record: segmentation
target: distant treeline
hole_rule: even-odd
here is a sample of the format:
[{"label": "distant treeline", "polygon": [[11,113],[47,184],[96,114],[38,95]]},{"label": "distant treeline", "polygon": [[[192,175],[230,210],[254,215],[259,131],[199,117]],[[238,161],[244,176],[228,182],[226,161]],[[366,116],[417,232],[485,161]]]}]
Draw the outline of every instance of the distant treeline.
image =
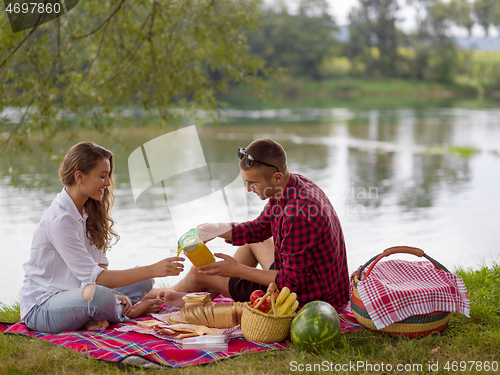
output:
[{"label": "distant treeline", "polygon": [[500,0],[476,0],[472,3],[467,0],[417,0],[412,4],[416,8],[415,31],[406,32],[397,27],[397,12],[402,0],[359,0],[359,7],[353,8],[349,15],[349,38],[344,43],[338,40],[339,27],[329,13],[327,0],[301,0],[297,9],[292,12],[284,2],[269,4],[263,8],[264,19],[259,28],[248,33],[248,42],[251,52],[265,60],[268,68],[276,69],[285,68],[285,75],[293,77],[308,77],[315,80],[349,76],[353,77],[398,78],[449,83],[458,83],[477,88],[478,93],[500,89],[500,52],[476,52],[463,50],[456,44],[451,31],[460,28],[470,32],[475,25],[482,27],[487,35],[492,26],[500,30]]}]

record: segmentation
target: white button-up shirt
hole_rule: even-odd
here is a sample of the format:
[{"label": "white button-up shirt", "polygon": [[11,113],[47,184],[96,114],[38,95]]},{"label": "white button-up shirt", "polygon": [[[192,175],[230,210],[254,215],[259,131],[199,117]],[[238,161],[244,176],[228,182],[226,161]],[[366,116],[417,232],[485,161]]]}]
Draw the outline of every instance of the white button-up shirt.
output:
[{"label": "white button-up shirt", "polygon": [[81,215],[72,199],[63,187],[63,189],[45,212],[33,236],[30,258],[23,266],[25,273],[24,283],[21,289],[20,312],[23,319],[35,304],[40,304],[56,293],[69,290],[81,288],[96,281],[97,276],[104,270],[97,264],[108,264],[108,260],[103,252],[96,248],[86,236],[86,224],[87,214]]}]

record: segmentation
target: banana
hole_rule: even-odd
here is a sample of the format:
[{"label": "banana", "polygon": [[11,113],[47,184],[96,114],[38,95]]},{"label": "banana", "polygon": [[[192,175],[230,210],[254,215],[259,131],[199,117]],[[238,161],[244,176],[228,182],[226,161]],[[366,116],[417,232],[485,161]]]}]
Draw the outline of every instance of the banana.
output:
[{"label": "banana", "polygon": [[289,295],[290,293],[290,289],[287,287],[283,287],[278,296],[278,297],[275,302],[275,308],[278,309],[285,301]]},{"label": "banana", "polygon": [[277,313],[277,315],[283,315],[287,314],[290,309],[291,306],[295,303],[296,299],[297,296],[295,292],[293,292],[289,294],[289,295],[283,303],[281,307]]},{"label": "banana", "polygon": [[290,308],[288,312],[288,314],[294,314],[297,309],[299,304],[298,300],[296,300]]},{"label": "banana", "polygon": [[277,315],[285,315],[281,313],[283,312],[282,309],[283,311],[283,306],[282,306],[278,309],[276,309]]}]

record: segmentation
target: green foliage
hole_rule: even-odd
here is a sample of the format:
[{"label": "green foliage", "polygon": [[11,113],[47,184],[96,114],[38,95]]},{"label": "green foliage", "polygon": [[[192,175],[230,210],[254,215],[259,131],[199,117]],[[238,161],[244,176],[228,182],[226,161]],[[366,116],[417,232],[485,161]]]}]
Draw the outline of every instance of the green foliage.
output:
[{"label": "green foliage", "polygon": [[422,8],[418,14],[425,14],[425,18],[417,18],[418,29],[415,33],[407,34],[396,28],[396,13],[399,8],[398,0],[362,0],[359,7],[352,10],[349,16],[351,22],[350,27],[350,41],[344,45],[344,54],[350,58],[351,64],[351,72],[352,76],[391,77],[399,77],[413,79],[444,82],[452,82],[457,68],[457,58],[458,50],[454,42],[448,35],[449,28],[454,24],[466,25],[472,27],[467,19],[462,16],[460,12],[466,5],[458,0],[448,3],[438,0],[433,0],[419,4]]},{"label": "green foliage", "polygon": [[336,56],[334,57],[324,58],[320,66],[320,72],[321,76],[326,78],[335,77],[345,77],[349,75],[349,73],[352,69],[352,62],[345,56]]},{"label": "green foliage", "polygon": [[334,48],[337,43],[335,37],[336,26],[327,11],[327,4],[325,0],[300,0],[298,14],[291,14],[284,3],[264,10],[264,22],[256,31],[248,33],[248,41],[252,53],[267,61],[267,66],[274,69],[285,68],[290,76],[307,76],[317,79],[322,78],[321,65],[324,60],[333,56]]},{"label": "green foliage", "polygon": [[472,16],[472,10],[473,8],[471,3],[466,0],[451,0],[449,5],[449,9],[451,17],[455,21],[456,26],[465,28],[468,32],[469,36],[471,36],[472,27],[474,26],[475,22]]},{"label": "green foliage", "polygon": [[461,55],[461,69],[456,73],[455,82],[472,87],[476,89],[480,97],[482,97],[487,93],[493,92],[500,89],[500,52],[496,51],[474,51]]},{"label": "green foliage", "polygon": [[[479,63],[472,65],[464,65],[464,52],[461,52],[451,37],[451,27],[465,28],[469,33],[476,23],[489,27],[497,21],[500,26],[500,0],[477,0],[473,5],[466,0],[430,0],[413,3],[417,10],[416,24],[417,28],[415,32],[408,34],[395,28],[396,12],[399,8],[399,0],[362,0],[359,7],[353,9],[350,14],[350,40],[343,45],[343,55],[349,58],[350,68],[349,75],[357,77],[397,77],[447,83],[456,81],[474,87],[481,96],[485,88],[494,89],[490,84],[496,85],[498,68],[490,65],[486,68]],[[472,66],[486,77],[481,80],[471,77],[472,83],[460,76]],[[486,79],[488,84],[483,84]]]},{"label": "green foliage", "polygon": [[489,33],[489,28],[493,21],[493,17],[495,10],[497,0],[475,0],[473,6],[473,15],[478,23],[483,29],[486,35],[490,34]]},{"label": "green foliage", "polygon": [[57,132],[73,128],[94,129],[104,134],[109,132],[110,122],[122,119],[125,107],[132,106],[157,110],[164,123],[170,122],[181,114],[194,116],[201,110],[213,109],[216,105],[215,93],[228,89],[229,84],[244,82],[250,83],[261,90],[263,61],[250,56],[244,31],[254,27],[260,14],[258,2],[241,0],[175,0],[166,2],[154,0],[122,0],[114,2],[82,1],[69,14],[33,29],[13,34],[10,30],[7,17],[0,18],[0,112],[6,108],[20,108],[20,121],[0,123],[0,155],[10,143],[16,150],[31,151],[34,139],[43,152],[51,152],[52,140]]},{"label": "green foliage", "polygon": [[[350,57],[359,57],[366,61],[368,73],[373,76],[395,77],[397,75],[396,66],[398,57],[397,50],[399,44],[398,39],[398,35],[395,24],[396,20],[395,12],[400,8],[396,0],[361,0],[359,7],[352,10],[349,15],[350,23],[351,40],[354,44],[353,48],[348,51]],[[376,47],[377,53],[373,54],[373,47]]]},{"label": "green foliage", "polygon": [[478,80],[484,85],[493,89],[500,89],[500,52],[486,51],[475,51],[472,57],[472,77]]}]

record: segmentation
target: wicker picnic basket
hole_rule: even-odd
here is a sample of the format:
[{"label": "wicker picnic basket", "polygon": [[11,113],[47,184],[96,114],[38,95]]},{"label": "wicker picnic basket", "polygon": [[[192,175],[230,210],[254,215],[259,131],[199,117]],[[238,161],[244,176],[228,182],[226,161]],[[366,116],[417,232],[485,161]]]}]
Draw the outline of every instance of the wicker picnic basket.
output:
[{"label": "wicker picnic basket", "polygon": [[251,307],[249,302],[245,302],[243,308],[243,313],[241,319],[241,329],[246,340],[262,342],[280,342],[284,340],[289,336],[291,323],[291,322],[296,313],[285,315],[277,315],[275,306],[274,293],[268,291],[262,298],[263,301],[267,296],[271,296],[271,303],[273,314],[264,313],[254,308]]},{"label": "wicker picnic basket", "polygon": [[364,264],[354,275],[353,289],[351,297],[351,310],[360,324],[370,329],[389,334],[393,334],[410,337],[425,336],[434,332],[438,332],[445,328],[451,317],[451,312],[439,311],[427,314],[411,316],[399,322],[391,324],[383,329],[378,330],[370,317],[361,299],[357,289],[357,285],[361,278],[362,272],[368,265],[370,265],[364,277],[366,279],[379,260],[392,254],[401,253],[413,254],[419,257],[424,257],[433,263],[436,268],[444,271],[449,272],[444,266],[427,255],[420,249],[414,247],[400,246],[395,246],[387,249],[382,253],[374,257]]}]

